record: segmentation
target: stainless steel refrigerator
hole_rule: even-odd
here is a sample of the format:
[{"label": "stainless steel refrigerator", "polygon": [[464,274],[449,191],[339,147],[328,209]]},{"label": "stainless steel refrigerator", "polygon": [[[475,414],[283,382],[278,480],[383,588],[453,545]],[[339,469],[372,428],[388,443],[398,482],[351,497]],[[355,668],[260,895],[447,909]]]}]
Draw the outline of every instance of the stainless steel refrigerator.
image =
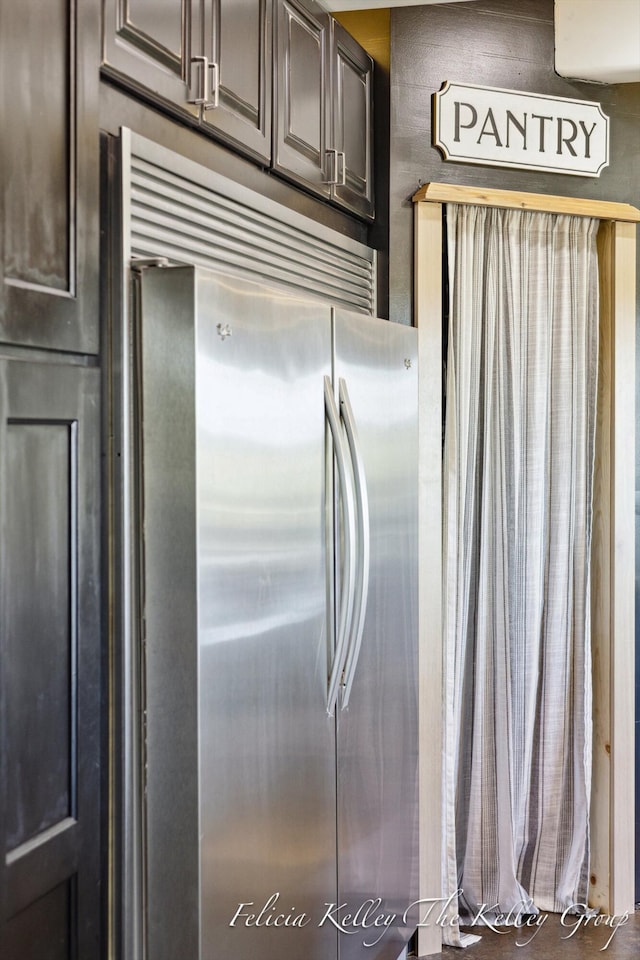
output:
[{"label": "stainless steel refrigerator", "polygon": [[404,914],[417,895],[417,331],[197,268],[151,268],[141,271],[136,288],[135,365],[144,725],[144,848],[147,952],[150,960],[357,960],[396,960],[413,929]]}]

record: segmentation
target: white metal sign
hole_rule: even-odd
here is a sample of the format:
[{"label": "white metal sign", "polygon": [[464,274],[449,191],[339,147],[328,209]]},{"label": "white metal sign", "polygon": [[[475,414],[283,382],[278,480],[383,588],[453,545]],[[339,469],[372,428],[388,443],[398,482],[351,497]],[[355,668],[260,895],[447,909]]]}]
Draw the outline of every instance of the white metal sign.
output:
[{"label": "white metal sign", "polygon": [[434,96],[434,145],[441,149],[445,159],[458,162],[517,168],[596,177],[609,164],[609,119],[603,112],[599,103],[465,84],[447,82]]}]

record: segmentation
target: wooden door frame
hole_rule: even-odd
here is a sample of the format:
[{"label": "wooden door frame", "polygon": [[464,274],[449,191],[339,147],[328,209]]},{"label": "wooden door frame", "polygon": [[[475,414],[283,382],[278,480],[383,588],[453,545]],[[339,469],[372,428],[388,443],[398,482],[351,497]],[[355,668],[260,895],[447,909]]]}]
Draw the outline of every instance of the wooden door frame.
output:
[{"label": "wooden door frame", "polygon": [[[636,301],[635,268],[636,223],[640,221],[640,210],[626,204],[444,184],[428,183],[415,194],[414,320],[419,332],[420,476],[419,675],[420,705],[420,898],[446,898],[451,891],[441,891],[442,563],[442,319],[443,205],[449,202],[595,217],[601,221],[597,237],[600,283],[600,341],[592,541],[593,765],[591,828],[590,904],[611,915],[634,910],[634,819],[628,812],[634,810],[635,554],[635,344]],[[419,956],[441,951],[441,929],[435,924],[419,928]]]}]

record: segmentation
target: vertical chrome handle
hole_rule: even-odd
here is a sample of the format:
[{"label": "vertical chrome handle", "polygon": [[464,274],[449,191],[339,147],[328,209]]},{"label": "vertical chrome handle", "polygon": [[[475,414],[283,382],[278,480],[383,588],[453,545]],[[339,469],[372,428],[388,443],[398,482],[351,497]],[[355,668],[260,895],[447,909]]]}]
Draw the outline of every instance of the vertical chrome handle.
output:
[{"label": "vertical chrome handle", "polygon": [[[336,167],[336,184],[342,186],[346,186],[346,156],[344,151],[338,151],[338,159]],[[337,172],[341,170],[341,173]]]},{"label": "vertical chrome handle", "polygon": [[355,509],[353,492],[347,462],[345,441],[341,427],[339,414],[330,378],[325,375],[324,384],[325,412],[333,440],[333,448],[339,477],[344,529],[344,562],[341,586],[340,606],[333,662],[328,684],[327,703],[327,713],[333,715],[342,678],[347,650],[347,637],[353,609],[355,577],[353,558],[353,546],[355,542]]},{"label": "vertical chrome handle", "polygon": [[332,170],[331,174],[325,182],[330,185],[338,185],[339,150],[333,148],[326,148],[326,154],[331,155],[331,164]]},{"label": "vertical chrome handle", "polygon": [[210,76],[208,98],[202,105],[204,111],[219,108],[220,82],[220,71],[218,62],[207,63],[208,72],[210,70]]},{"label": "vertical chrome handle", "polygon": [[208,101],[209,87],[209,62],[207,56],[195,56],[191,58],[191,64],[200,64],[199,79],[200,95],[190,99],[186,102],[196,105],[203,105]]},{"label": "vertical chrome handle", "polygon": [[356,579],[354,603],[354,615],[344,673],[345,677],[341,709],[347,709],[361,649],[368,596],[370,560],[370,522],[366,476],[354,417],[345,380],[339,379],[340,416],[344,423],[353,465],[353,472],[357,506],[357,552]]},{"label": "vertical chrome handle", "polygon": [[201,64],[200,75],[200,95],[188,100],[188,103],[201,106],[203,111],[219,107],[219,65],[209,61],[208,57],[204,56],[195,56],[191,58],[191,64]]}]

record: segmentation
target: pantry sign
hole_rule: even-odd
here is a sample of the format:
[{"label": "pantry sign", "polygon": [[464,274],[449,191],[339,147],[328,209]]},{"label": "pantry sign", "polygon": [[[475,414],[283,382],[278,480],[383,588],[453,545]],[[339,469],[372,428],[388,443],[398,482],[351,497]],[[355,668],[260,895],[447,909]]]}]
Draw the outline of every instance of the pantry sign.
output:
[{"label": "pantry sign", "polygon": [[525,169],[592,177],[597,177],[609,162],[609,119],[603,112],[599,103],[509,90],[448,82],[434,96],[434,144],[449,161]]}]

